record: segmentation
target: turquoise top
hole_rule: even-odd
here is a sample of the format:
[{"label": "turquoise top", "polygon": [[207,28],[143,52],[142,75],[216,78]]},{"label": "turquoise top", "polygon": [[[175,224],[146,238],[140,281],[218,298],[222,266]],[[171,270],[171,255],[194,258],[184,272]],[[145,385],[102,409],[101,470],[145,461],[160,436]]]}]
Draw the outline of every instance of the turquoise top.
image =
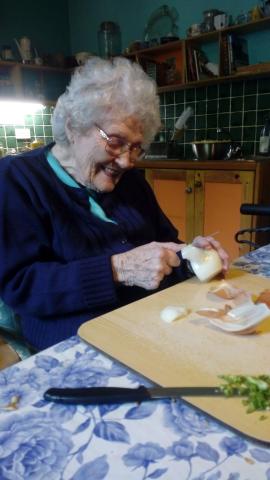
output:
[{"label": "turquoise top", "polygon": [[[62,182],[71,187],[78,188],[82,188],[67,172],[61,165],[57,159],[52,153],[51,151],[48,151],[46,156],[49,164],[55,173]],[[88,191],[89,197],[89,203],[91,212],[98,217],[104,221],[114,223],[116,224],[116,222],[108,217],[104,211],[101,207],[94,199]]]}]

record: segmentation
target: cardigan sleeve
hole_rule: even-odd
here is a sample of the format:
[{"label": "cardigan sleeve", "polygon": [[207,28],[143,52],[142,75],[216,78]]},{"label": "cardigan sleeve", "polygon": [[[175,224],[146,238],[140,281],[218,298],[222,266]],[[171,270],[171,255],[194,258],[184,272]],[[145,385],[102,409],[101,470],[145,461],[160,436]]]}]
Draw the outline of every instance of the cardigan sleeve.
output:
[{"label": "cardigan sleeve", "polygon": [[8,168],[9,161],[7,157],[1,161],[0,172],[0,216],[1,220],[0,237],[0,295],[6,304],[10,306],[18,313],[24,315],[37,315],[45,317],[52,315],[84,311],[97,309],[104,305],[113,307],[117,299],[117,293],[112,274],[111,262],[109,254],[90,256],[65,262],[62,258],[57,258],[52,249],[53,233],[46,209],[39,200],[38,193],[33,189],[30,180],[17,168]]}]

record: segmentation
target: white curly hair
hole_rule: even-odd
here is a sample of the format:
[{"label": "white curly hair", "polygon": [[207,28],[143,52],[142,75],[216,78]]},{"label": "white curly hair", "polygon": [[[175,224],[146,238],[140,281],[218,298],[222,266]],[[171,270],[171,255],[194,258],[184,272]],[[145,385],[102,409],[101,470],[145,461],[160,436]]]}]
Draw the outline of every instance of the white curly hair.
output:
[{"label": "white curly hair", "polygon": [[143,70],[139,65],[121,57],[117,57],[112,60],[105,60],[98,57],[93,57],[87,61],[84,66],[77,68],[65,93],[60,96],[55,107],[52,118],[52,129],[55,142],[64,145],[69,145],[65,127],[68,120],[71,128],[81,133],[85,133],[95,124],[101,125],[109,120],[123,120],[130,116],[134,116],[141,122],[143,130],[144,144],[150,144],[161,125],[160,119],[159,102],[156,84]]}]

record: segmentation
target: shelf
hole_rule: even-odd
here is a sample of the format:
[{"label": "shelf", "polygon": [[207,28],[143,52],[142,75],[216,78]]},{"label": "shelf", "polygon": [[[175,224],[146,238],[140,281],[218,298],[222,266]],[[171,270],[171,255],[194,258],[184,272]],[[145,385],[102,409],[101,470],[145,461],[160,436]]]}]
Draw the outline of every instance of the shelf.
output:
[{"label": "shelf", "polygon": [[24,70],[33,70],[44,71],[59,72],[68,73],[72,71],[72,69],[63,68],[50,66],[46,65],[24,64],[19,62],[7,61],[0,60],[0,68],[2,67],[7,68],[5,67],[12,68],[16,68]]},{"label": "shelf", "polygon": [[67,83],[67,77],[72,73],[73,69],[70,69],[45,65],[25,64],[19,62],[7,61],[0,61],[0,81],[2,72],[2,86],[1,99],[10,99],[14,100],[31,101],[35,100],[40,101],[48,105],[54,105],[60,94],[63,93]]},{"label": "shelf", "polygon": [[231,81],[239,81],[243,79],[264,77],[270,75],[270,71],[265,66],[260,68],[260,64],[258,64],[256,72],[256,65],[253,66],[253,71],[239,72],[224,76],[214,77],[196,81],[186,81],[186,75],[187,65],[185,56],[188,46],[195,49],[204,44],[214,42],[218,43],[219,52],[222,44],[222,38],[228,34],[233,33],[237,33],[242,34],[270,29],[270,16],[243,24],[229,26],[222,29],[200,34],[193,37],[189,37],[185,39],[181,39],[164,44],[135,51],[125,56],[138,62],[143,61],[152,61],[158,64],[164,62],[172,56],[175,56],[178,75],[177,83],[169,83],[158,87],[158,93],[187,89],[195,87],[204,86]]},{"label": "shelf", "polygon": [[167,51],[176,50],[180,48],[182,48],[183,42],[182,40],[178,40],[176,41],[168,42],[164,44],[161,44],[156,46],[138,50],[136,50],[125,55],[125,57],[129,58],[133,58],[139,55],[144,55],[162,53]]}]

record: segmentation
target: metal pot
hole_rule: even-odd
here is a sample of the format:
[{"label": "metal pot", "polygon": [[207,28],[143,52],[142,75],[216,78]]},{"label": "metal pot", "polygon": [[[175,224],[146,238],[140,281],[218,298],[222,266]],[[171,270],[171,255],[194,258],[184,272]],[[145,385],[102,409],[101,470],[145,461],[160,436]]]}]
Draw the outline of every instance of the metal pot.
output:
[{"label": "metal pot", "polygon": [[230,140],[204,140],[200,141],[192,142],[192,148],[195,155],[196,159],[201,160],[220,160],[231,157],[231,149],[232,145]]}]

